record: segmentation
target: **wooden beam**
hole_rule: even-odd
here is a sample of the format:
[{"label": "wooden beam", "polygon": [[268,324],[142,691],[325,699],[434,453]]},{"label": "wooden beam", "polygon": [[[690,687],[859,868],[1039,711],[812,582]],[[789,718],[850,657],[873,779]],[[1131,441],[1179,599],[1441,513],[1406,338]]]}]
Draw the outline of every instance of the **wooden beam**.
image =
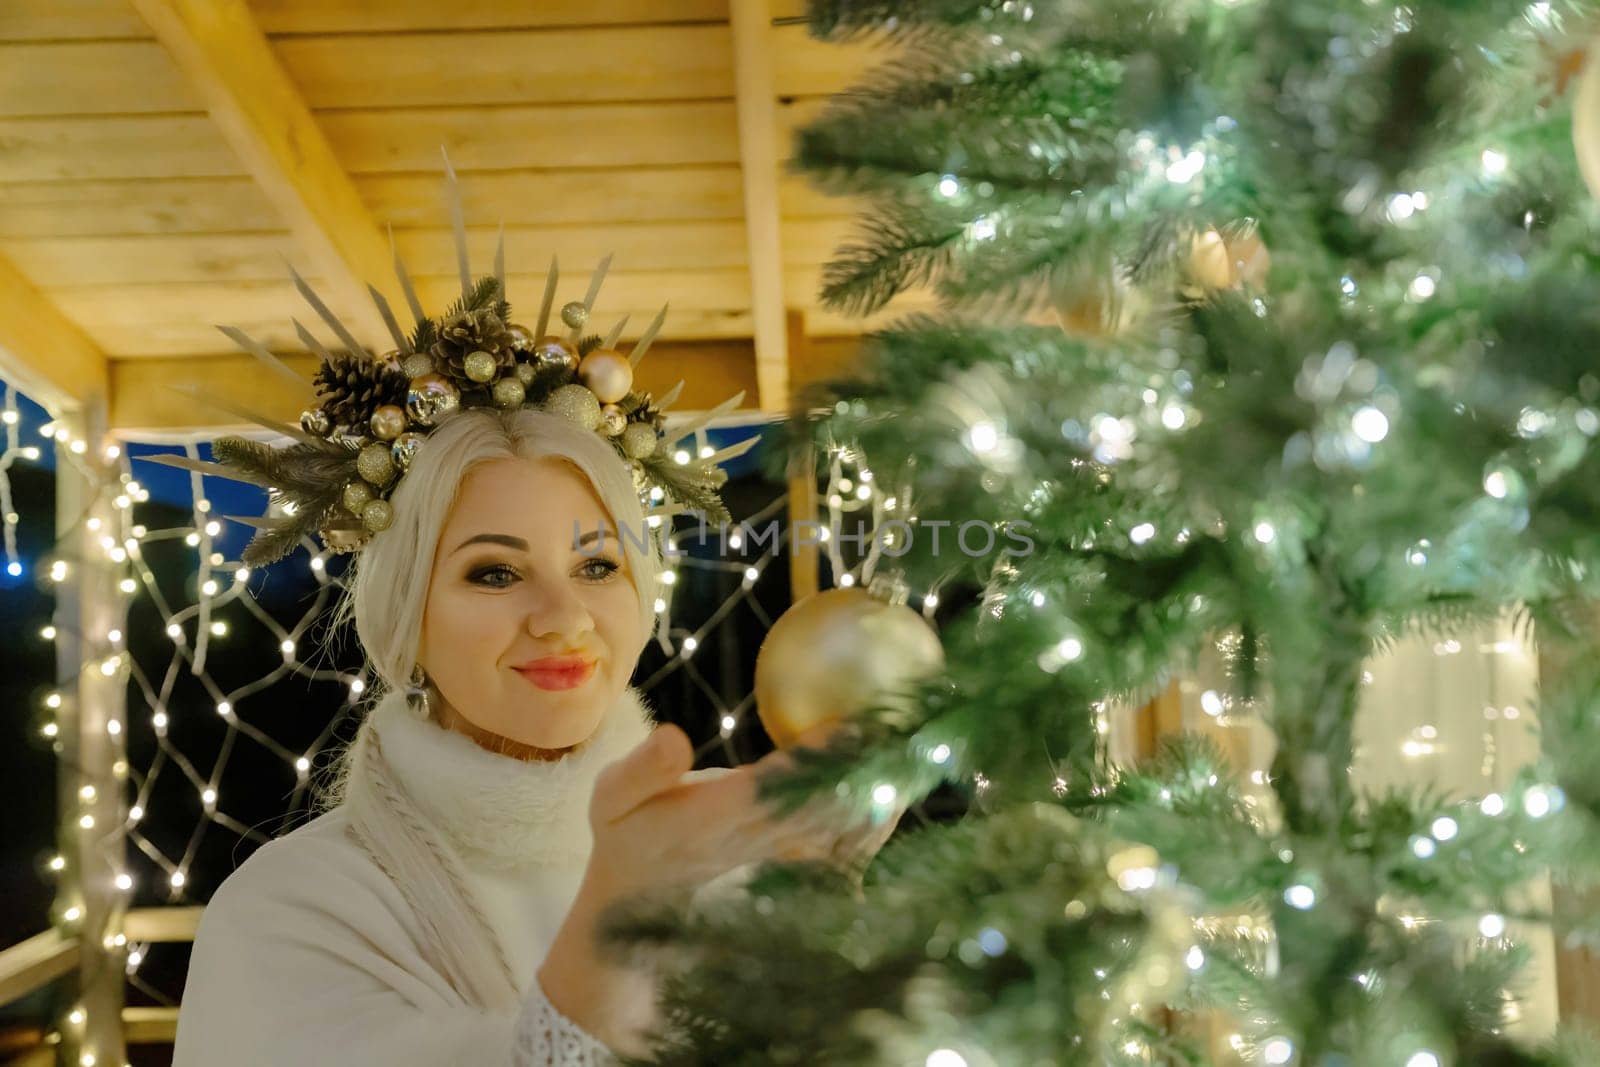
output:
[{"label": "wooden beam", "polygon": [[389,347],[383,324],[366,293],[367,282],[379,287],[396,307],[403,306],[392,274],[388,244],[299,92],[283,68],[243,0],[135,0],[133,5],[198,93],[219,131],[285,222],[310,262],[305,274],[324,278],[332,303],[345,309],[357,338],[379,352]]},{"label": "wooden beam", "polygon": [[164,906],[130,909],[125,913],[122,924],[122,931],[130,942],[180,943],[193,941],[204,907],[200,906]]},{"label": "wooden beam", "polygon": [[60,976],[76,969],[79,953],[78,938],[64,936],[59,929],[53,928],[0,951],[0,1006],[29,994]]},{"label": "wooden beam", "polygon": [[80,408],[93,399],[104,396],[107,385],[107,359],[97,346],[5,258],[0,257],[0,374],[35,401],[56,412]]},{"label": "wooden beam", "polygon": [[[302,389],[245,353],[226,353],[185,358],[149,357],[110,361],[111,403],[109,419],[113,431],[123,436],[167,438],[183,434],[258,429],[221,410],[200,404],[173,386],[194,387],[206,396],[234,403],[293,425],[315,396],[311,383],[317,360],[305,354],[286,354],[279,357],[306,380]],[[659,397],[681,379],[686,384],[672,412],[705,411],[741,389],[753,397],[757,387],[752,345],[746,339],[696,342],[664,342],[653,345],[635,372],[638,387]]]},{"label": "wooden beam", "polygon": [[125,1044],[132,1045],[170,1044],[175,1041],[179,1009],[175,1007],[151,1006],[130,1006],[122,1009],[122,1023]]},{"label": "wooden beam", "polygon": [[777,164],[779,149],[775,111],[770,11],[767,0],[732,0],[730,11],[735,70],[736,111],[738,120],[758,390],[758,406],[763,412],[786,412],[789,398],[787,334]]}]

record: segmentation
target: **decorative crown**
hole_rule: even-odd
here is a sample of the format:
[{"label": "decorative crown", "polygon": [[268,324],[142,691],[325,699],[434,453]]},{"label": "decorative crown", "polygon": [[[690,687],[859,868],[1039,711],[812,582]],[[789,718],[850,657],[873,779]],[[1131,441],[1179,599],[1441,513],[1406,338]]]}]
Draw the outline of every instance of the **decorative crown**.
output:
[{"label": "decorative crown", "polygon": [[[556,413],[606,438],[629,467],[647,516],[697,511],[714,523],[730,519],[718,493],[727,478],[719,464],[752,448],[754,438],[701,457],[672,447],[741,403],[743,391],[667,434],[665,412],[682,391],[682,380],[659,399],[634,389],[634,373],[666,319],[666,305],[625,356],[615,347],[628,319],[619,320],[605,336],[584,333],[612,257],[608,256],[595,269],[584,300],[565,303],[558,312],[565,334],[550,332],[560,265],[553,256],[534,330],[514,322],[505,293],[503,231],[491,275],[471,280],[460,189],[446,160],[462,295],[441,318],[425,316],[398,250],[394,258],[396,274],[416,324],[409,336],[401,329],[386,298],[372,285],[367,288],[397,348],[380,358],[370,353],[291,266],[295,287],[343,345],[344,352],[330,352],[301,322],[293,321],[299,338],[321,361],[314,380],[319,405],[301,413],[298,429],[229,403],[203,397],[221,408],[293,439],[281,447],[236,436],[224,436],[213,442],[214,463],[177,456],[147,457],[154,461],[265,487],[280,513],[259,517],[227,516],[256,529],[241,561],[254,567],[280,560],[313,532],[331,552],[356,552],[393,522],[392,495],[431,431],[456,412],[474,407],[507,410],[532,407]],[[242,330],[224,325],[222,332],[273,369],[303,386],[303,379]]]}]

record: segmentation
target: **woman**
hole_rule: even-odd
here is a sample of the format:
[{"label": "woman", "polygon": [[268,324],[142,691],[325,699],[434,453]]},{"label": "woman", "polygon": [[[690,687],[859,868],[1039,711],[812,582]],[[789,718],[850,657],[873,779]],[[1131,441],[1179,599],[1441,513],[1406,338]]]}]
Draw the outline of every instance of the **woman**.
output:
[{"label": "woman", "polygon": [[255,852],[215,893],[200,922],[179,1020],[174,1061],[179,1067],[304,1064],[469,1065],[596,1064],[644,1051],[658,978],[646,966],[609,959],[596,939],[597,920],[609,905],[645,892],[691,890],[757,860],[871,852],[891,828],[847,830],[816,811],[774,820],[756,800],[756,777],[786,758],[779,754],[740,769],[692,772],[692,745],[680,728],[658,725],[629,679],[652,629],[659,562],[628,468],[602,436],[554,413],[477,408],[452,414],[432,430],[392,495],[392,522],[360,554],[346,606],[385,693],[361,725],[325,814]]}]

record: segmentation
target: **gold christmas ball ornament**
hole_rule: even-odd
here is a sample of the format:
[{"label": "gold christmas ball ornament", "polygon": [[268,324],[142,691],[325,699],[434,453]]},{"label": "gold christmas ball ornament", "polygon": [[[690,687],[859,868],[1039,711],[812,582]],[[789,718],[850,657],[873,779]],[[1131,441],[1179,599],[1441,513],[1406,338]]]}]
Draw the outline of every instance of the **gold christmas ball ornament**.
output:
[{"label": "gold christmas ball ornament", "polygon": [[547,336],[539,341],[533,350],[532,359],[536,372],[539,376],[554,379],[565,377],[576,371],[579,361],[578,355],[559,338],[554,336]]},{"label": "gold christmas ball ornament", "polygon": [[424,426],[432,426],[439,419],[453,411],[459,406],[460,394],[455,385],[442,375],[430,373],[411,379],[407,400],[407,413],[412,420]]},{"label": "gold christmas ball ornament", "polygon": [[644,423],[635,422],[626,426],[622,433],[623,451],[632,459],[643,459],[653,454],[657,446],[657,434],[654,426]]},{"label": "gold christmas ball ornament", "polygon": [[407,422],[405,410],[396,405],[382,405],[375,410],[369,421],[369,426],[374,436],[390,442],[404,432]]},{"label": "gold christmas ball ornament", "polygon": [[1184,266],[1186,295],[1201,297],[1209,293],[1243,286],[1256,289],[1263,287],[1270,268],[1270,254],[1252,221],[1231,235],[1225,235],[1212,227],[1193,236]]},{"label": "gold christmas ball ornament", "polygon": [[364,506],[360,513],[363,525],[368,532],[377,533],[387,529],[393,522],[393,507],[388,501],[381,499],[373,499]]},{"label": "gold christmas ball ornament", "polygon": [[419,352],[403,356],[399,363],[399,370],[409,378],[413,379],[431,374],[436,370],[431,355],[425,352]]},{"label": "gold christmas ball ornament", "polygon": [[381,444],[372,444],[363,448],[357,455],[357,471],[363,479],[375,486],[381,487],[389,482],[396,472],[389,445]]},{"label": "gold christmas ball ornament", "polygon": [[1572,102],[1571,134],[1576,158],[1581,175],[1592,196],[1600,199],[1600,64],[1595,57],[1596,49],[1590,46],[1585,51]]},{"label": "gold christmas ball ornament", "polygon": [[538,374],[538,369],[534,364],[527,362],[518,362],[514,368],[514,377],[525,389],[533,383]]},{"label": "gold christmas ball ornament", "polygon": [[417,432],[402,433],[391,445],[391,458],[395,466],[402,472],[409,470],[417,450],[425,439],[425,435]]},{"label": "gold christmas ball ornament", "polygon": [[627,425],[626,415],[621,408],[614,404],[606,404],[602,406],[600,428],[606,437],[616,437],[623,433]]},{"label": "gold christmas ball ornament", "polygon": [[1205,289],[1216,290],[1230,288],[1234,280],[1234,273],[1229,258],[1227,246],[1221,234],[1214,229],[1208,229],[1192,237],[1186,267],[1186,275]]},{"label": "gold christmas ball ornament", "polygon": [[560,313],[562,321],[570,328],[576,330],[580,329],[587,323],[589,316],[589,309],[582,301],[572,301],[563,306]]},{"label": "gold christmas ball ornament", "polygon": [[1248,232],[1224,239],[1228,249],[1230,262],[1234,270],[1237,281],[1251,288],[1259,289],[1264,287],[1270,270],[1270,252],[1259,234],[1259,230],[1252,225]]},{"label": "gold christmas ball ornament", "polygon": [[1056,321],[1064,332],[1075,337],[1090,338],[1105,338],[1115,336],[1134,326],[1146,312],[1146,299],[1143,293],[1129,282],[1121,269],[1112,264],[1107,274],[1087,280],[1063,284],[1054,294],[1052,302]]},{"label": "gold christmas ball ornament", "polygon": [[371,487],[366,481],[356,480],[346,484],[342,493],[342,502],[344,507],[353,514],[359,515],[363,507],[375,497]]},{"label": "gold christmas ball ornament", "polygon": [[526,392],[524,384],[516,377],[506,377],[496,381],[492,388],[493,401],[498,408],[511,410],[519,407],[525,402]]},{"label": "gold christmas ball ornament", "polygon": [[594,393],[584,386],[576,384],[569,384],[556,389],[545,402],[545,409],[570,419],[588,430],[595,430],[601,418],[601,406]]},{"label": "gold christmas ball ornament", "polygon": [[469,379],[480,384],[489,382],[495,375],[497,368],[497,363],[494,356],[490,353],[481,350],[469,353],[463,360],[462,367],[465,374]]},{"label": "gold christmas ball ornament", "polygon": [[582,359],[578,370],[580,381],[604,404],[614,404],[626,397],[632,386],[633,376],[631,364],[627,358],[618,352],[607,349],[596,349]]},{"label": "gold christmas ball ornament", "polygon": [[755,671],[755,693],[759,718],[777,747],[791,747],[800,735],[817,726],[844,720],[870,706],[883,706],[912,683],[942,669],[945,655],[937,635],[922,617],[905,605],[888,603],[857,587],[832,589],[808,595],[791,606],[773,625],[759,651]]}]

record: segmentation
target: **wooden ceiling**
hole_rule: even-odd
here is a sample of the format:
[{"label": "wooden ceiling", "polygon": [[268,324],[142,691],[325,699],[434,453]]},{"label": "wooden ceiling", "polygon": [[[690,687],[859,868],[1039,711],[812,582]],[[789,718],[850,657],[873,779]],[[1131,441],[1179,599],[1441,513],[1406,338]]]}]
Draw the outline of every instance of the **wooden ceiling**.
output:
[{"label": "wooden ceiling", "polygon": [[[510,299],[531,318],[552,253],[561,258],[561,300],[581,299],[589,273],[606,253],[616,255],[594,313],[603,329],[625,314],[633,338],[670,302],[661,352],[725,370],[728,383],[753,379],[761,408],[780,411],[793,384],[811,378],[806,338],[855,335],[871,324],[822,311],[815,301],[820,266],[848,233],[855,204],[825,197],[781,171],[793,133],[882,53],[866,46],[822,45],[782,19],[803,14],[803,0],[6,0],[0,7],[0,343],[9,373],[67,405],[106,390],[115,427],[197,426],[207,420],[180,404],[141,395],[183,377],[283,390],[215,329],[236,324],[281,354],[302,353],[290,318],[317,325],[286,276],[293,263],[377,351],[390,347],[362,287],[373,282],[403,308],[389,265],[389,228],[432,314],[459,292],[440,148],[460,173],[475,273],[488,272],[503,223]],[[304,403],[288,389],[273,405]]]}]

